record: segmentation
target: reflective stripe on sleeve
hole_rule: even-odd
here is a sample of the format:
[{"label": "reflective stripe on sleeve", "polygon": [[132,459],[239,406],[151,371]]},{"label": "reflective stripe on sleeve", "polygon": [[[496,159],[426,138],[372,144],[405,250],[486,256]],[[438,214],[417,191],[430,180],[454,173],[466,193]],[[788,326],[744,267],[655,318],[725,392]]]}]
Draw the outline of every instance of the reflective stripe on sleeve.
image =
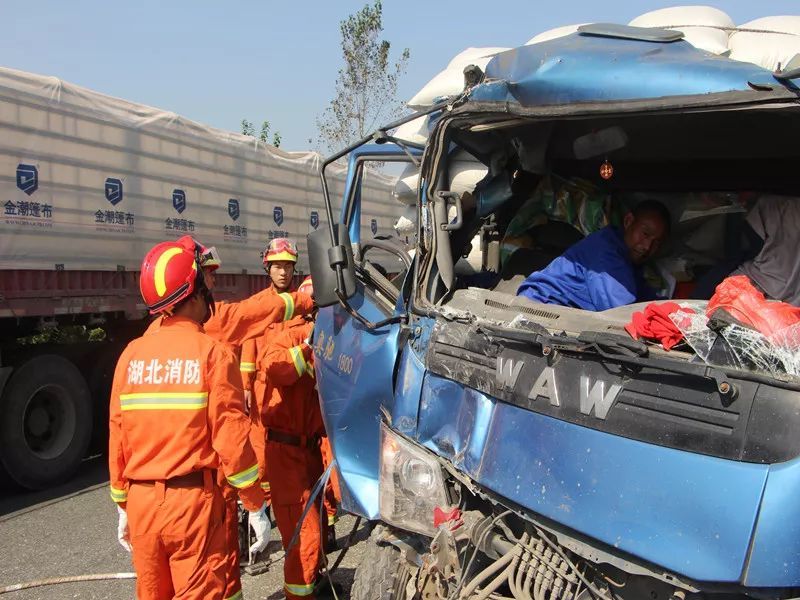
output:
[{"label": "reflective stripe on sleeve", "polygon": [[258,479],[258,464],[256,464],[236,474],[226,477],[229,484],[238,489],[246,488],[254,484]]},{"label": "reflective stripe on sleeve", "polygon": [[265,481],[262,481],[260,485],[261,485],[262,490],[266,491],[270,491],[271,490],[270,483]]},{"label": "reflective stripe on sleeve", "polygon": [[120,396],[121,411],[136,410],[198,410],[208,406],[208,392],[174,392],[172,393],[140,393],[124,394]]},{"label": "reflective stripe on sleeve", "polygon": [[243,595],[242,590],[238,591],[232,595],[224,599],[225,600],[241,600],[243,599]]},{"label": "reflective stripe on sleeve", "polygon": [[243,372],[250,373],[255,372],[256,368],[256,366],[254,362],[241,362],[240,365],[240,371]]},{"label": "reflective stripe on sleeve", "polygon": [[314,588],[314,584],[293,584],[285,583],[286,591],[294,595],[299,596],[308,596],[313,594]]},{"label": "reflective stripe on sleeve", "polygon": [[112,499],[115,503],[122,503],[127,502],[127,491],[123,489],[114,488],[113,486],[110,486],[110,495]]},{"label": "reflective stripe on sleeve", "polygon": [[290,293],[278,293],[279,297],[281,297],[284,302],[285,306],[283,321],[287,321],[294,317],[294,313],[295,307],[294,300]]},{"label": "reflective stripe on sleeve", "polygon": [[302,350],[302,346],[294,346],[289,348],[289,352],[296,370],[298,376],[302,376],[306,371],[308,367],[304,356]]}]

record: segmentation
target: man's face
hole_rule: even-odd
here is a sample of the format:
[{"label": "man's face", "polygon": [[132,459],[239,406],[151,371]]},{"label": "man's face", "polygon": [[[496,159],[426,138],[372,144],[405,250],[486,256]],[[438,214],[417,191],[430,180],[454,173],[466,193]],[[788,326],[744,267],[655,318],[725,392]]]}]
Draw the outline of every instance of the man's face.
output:
[{"label": "man's face", "polygon": [[289,261],[277,261],[269,263],[269,271],[268,272],[271,280],[276,289],[283,291],[288,289],[291,283],[294,273],[294,263]]},{"label": "man's face", "polygon": [[640,265],[646,262],[657,253],[666,236],[666,225],[660,215],[655,212],[645,212],[636,217],[631,212],[624,217],[624,241],[629,250],[629,255],[633,264]]}]

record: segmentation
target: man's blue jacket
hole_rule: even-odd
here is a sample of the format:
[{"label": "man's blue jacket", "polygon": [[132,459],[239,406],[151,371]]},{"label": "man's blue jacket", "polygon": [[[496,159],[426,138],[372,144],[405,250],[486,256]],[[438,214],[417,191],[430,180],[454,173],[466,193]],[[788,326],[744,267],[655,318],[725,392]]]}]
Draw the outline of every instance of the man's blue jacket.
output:
[{"label": "man's blue jacket", "polygon": [[654,299],[655,295],[644,282],[640,268],[634,266],[629,257],[629,252],[620,229],[608,225],[577,243],[543,269],[529,275],[519,287],[517,294],[539,302],[579,308],[592,311],[601,311],[643,300]]}]

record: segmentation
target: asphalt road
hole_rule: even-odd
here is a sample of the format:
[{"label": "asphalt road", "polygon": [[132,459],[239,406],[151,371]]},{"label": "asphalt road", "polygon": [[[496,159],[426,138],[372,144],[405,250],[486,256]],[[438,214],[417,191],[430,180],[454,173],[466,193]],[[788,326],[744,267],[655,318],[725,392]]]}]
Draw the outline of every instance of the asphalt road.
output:
[{"label": "asphalt road", "polygon": [[[70,482],[47,492],[28,493],[17,490],[0,490],[0,596],[2,600],[75,599],[89,600],[134,598],[135,581],[122,579],[61,584],[3,593],[4,586],[61,577],[97,574],[129,573],[133,571],[129,556],[118,544],[116,538],[117,513],[108,495],[107,476],[104,457],[85,461],[80,473]],[[282,590],[282,562],[278,561],[263,574],[252,576],[244,574],[242,578],[245,598],[277,600],[284,597]],[[340,598],[348,598],[356,566],[364,559],[364,542],[359,542],[350,549],[332,579],[344,588]],[[346,515],[337,525],[337,533],[341,543],[353,527],[354,518]],[[274,527],[268,552],[278,554],[281,542]],[[367,532],[362,526],[356,535],[363,538]],[[339,554],[335,553],[328,556],[331,564]]]}]

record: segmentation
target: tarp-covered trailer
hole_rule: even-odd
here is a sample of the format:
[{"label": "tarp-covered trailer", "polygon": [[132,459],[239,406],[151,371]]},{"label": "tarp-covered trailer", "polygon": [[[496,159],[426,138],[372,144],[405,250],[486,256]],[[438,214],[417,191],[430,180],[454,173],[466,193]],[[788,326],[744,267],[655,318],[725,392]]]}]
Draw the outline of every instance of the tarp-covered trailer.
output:
[{"label": "tarp-covered trailer", "polygon": [[[314,152],[285,152],[251,137],[204,126],[169,112],[100,94],[53,78],[0,67],[0,377],[0,463],[13,479],[25,487],[42,488],[69,477],[86,453],[94,425],[98,433],[105,431],[106,394],[118,352],[145,323],[145,311],[138,290],[138,269],[144,253],[157,242],[188,234],[219,251],[223,262],[217,278],[216,299],[238,300],[266,286],[260,255],[268,238],[287,236],[297,239],[300,252],[299,272],[308,272],[305,235],[328,224],[319,187],[319,155]],[[397,211],[391,192],[393,179],[374,172],[366,173],[365,235],[391,234]],[[18,340],[47,326],[98,325],[106,331],[105,342],[19,345]],[[343,192],[343,167],[337,170],[332,186]]]}]

